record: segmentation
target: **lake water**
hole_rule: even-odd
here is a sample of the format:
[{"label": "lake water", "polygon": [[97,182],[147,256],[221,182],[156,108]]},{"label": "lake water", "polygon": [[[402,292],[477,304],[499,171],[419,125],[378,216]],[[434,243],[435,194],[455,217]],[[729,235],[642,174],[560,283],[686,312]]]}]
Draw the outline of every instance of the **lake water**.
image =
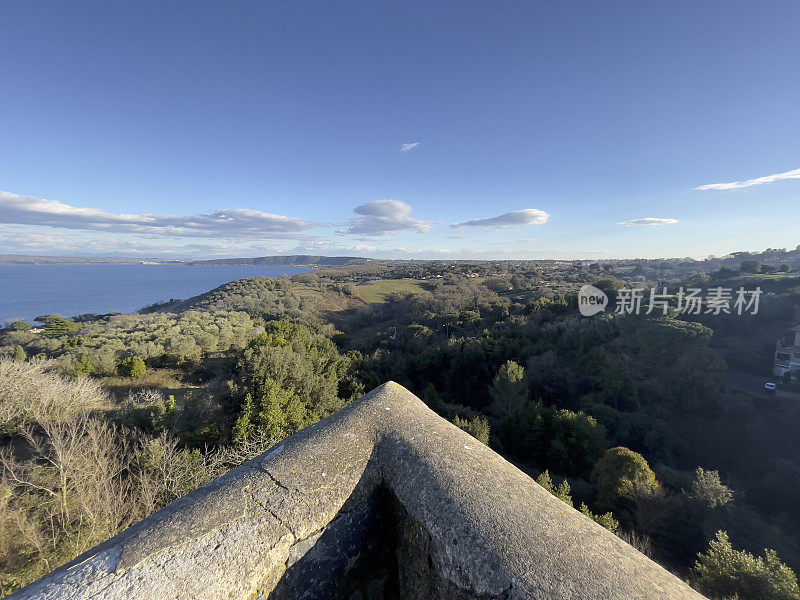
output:
[{"label": "lake water", "polygon": [[245,278],[291,276],[310,271],[306,267],[152,265],[130,264],[64,264],[42,265],[29,264],[15,265],[0,265],[0,326],[10,318],[31,320],[37,316],[56,313],[68,316],[90,313],[102,314],[114,311],[125,313],[133,312],[153,303],[176,299],[184,299],[210,290],[228,282]]}]

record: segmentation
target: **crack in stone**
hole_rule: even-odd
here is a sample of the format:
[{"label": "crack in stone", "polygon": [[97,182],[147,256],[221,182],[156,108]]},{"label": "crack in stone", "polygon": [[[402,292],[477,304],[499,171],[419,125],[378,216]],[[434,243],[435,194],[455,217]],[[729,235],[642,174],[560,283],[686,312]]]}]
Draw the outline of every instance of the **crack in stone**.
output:
[{"label": "crack in stone", "polygon": [[[279,524],[287,529],[295,540],[291,544],[293,545],[298,542],[298,535],[289,524],[284,521],[285,520],[267,506],[262,503],[248,485],[242,491],[245,496],[250,498],[261,509],[272,516]],[[268,473],[273,480],[278,485],[284,489],[289,491],[286,487],[281,485]]]},{"label": "crack in stone", "polygon": [[338,470],[332,478],[322,486],[308,490],[304,490],[297,487],[290,488],[273,475],[269,470],[262,465],[254,467],[255,470],[265,473],[274,484],[288,493],[296,493],[305,496],[312,496],[317,494],[322,491],[335,487],[336,482],[343,476],[351,472],[355,467],[368,461],[368,457],[351,463],[347,463],[343,465],[335,465]]},{"label": "crack in stone", "polygon": [[[291,493],[293,491],[281,482],[267,469],[260,465],[255,469],[266,474],[267,474],[274,484],[287,492]],[[296,487],[294,491],[299,491]]]}]

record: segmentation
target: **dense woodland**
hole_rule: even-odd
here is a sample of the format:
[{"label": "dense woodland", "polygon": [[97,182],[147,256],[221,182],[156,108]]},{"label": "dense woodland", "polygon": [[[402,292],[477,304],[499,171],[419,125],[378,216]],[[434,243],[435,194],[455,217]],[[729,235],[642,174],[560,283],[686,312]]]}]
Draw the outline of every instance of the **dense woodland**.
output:
[{"label": "dense woodland", "polygon": [[[800,599],[795,571],[800,567],[800,513],[795,502],[800,481],[800,392],[787,383],[780,398],[735,390],[726,385],[726,372],[735,369],[769,378],[775,341],[800,321],[800,291],[795,252],[772,251],[731,260],[594,263],[578,261],[452,262],[366,262],[310,272],[290,279],[248,279],[231,283],[194,298],[154,305],[136,314],[71,318],[44,314],[33,323],[13,322],[0,332],[0,469],[0,590],[6,595],[285,437],[329,415],[381,383],[392,379],[412,390],[435,411],[511,460],[564,502],[574,506],[713,598]],[[607,291],[612,303],[622,287],[759,287],[764,291],[758,315],[661,313],[580,317],[576,291],[585,282]]]}]

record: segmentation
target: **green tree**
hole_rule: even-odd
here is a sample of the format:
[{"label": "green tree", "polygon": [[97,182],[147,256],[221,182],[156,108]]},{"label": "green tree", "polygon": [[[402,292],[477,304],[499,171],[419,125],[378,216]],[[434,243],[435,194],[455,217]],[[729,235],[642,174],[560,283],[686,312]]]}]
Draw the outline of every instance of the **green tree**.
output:
[{"label": "green tree", "polygon": [[461,418],[460,416],[456,416],[452,421],[454,425],[465,431],[482,443],[488,446],[490,435],[490,428],[488,420],[485,417],[477,416],[471,419]]},{"label": "green tree", "polygon": [[238,370],[243,393],[251,393],[255,402],[260,403],[273,386],[292,391],[309,411],[313,422],[326,417],[345,405],[339,396],[339,386],[347,370],[350,360],[340,354],[333,342],[322,334],[302,325],[285,321],[273,321],[266,324],[266,332],[249,342],[238,364]]},{"label": "green tree", "polygon": [[712,509],[728,505],[733,499],[733,491],[721,482],[719,472],[715,470],[711,470],[707,471],[698,466],[695,473],[695,478],[692,484],[692,488],[688,495],[699,502],[706,507]]},{"label": "green tree", "polygon": [[781,561],[774,550],[765,550],[764,557],[757,557],[748,552],[734,550],[727,533],[723,531],[718,531],[714,540],[710,541],[708,551],[699,554],[693,570],[694,584],[697,589],[712,598],[719,599],[735,597],[748,600],[800,600],[800,589],[795,573]]},{"label": "green tree", "polygon": [[251,438],[255,431],[258,418],[258,411],[251,394],[247,392],[240,413],[233,430],[233,435],[236,442],[244,441]]},{"label": "green tree", "polygon": [[293,391],[281,388],[275,383],[267,381],[266,387],[266,394],[261,397],[261,412],[260,419],[262,423],[262,428],[270,437],[282,438],[292,434],[308,425],[310,421],[307,408]]},{"label": "green tree", "polygon": [[741,273],[761,273],[761,265],[758,261],[752,260],[746,260],[741,263],[740,268]]},{"label": "green tree", "polygon": [[15,361],[22,362],[27,361],[27,355],[24,349],[19,344],[15,348],[13,357]]},{"label": "green tree", "polygon": [[716,272],[711,275],[711,279],[719,280],[720,279],[729,279],[735,277],[736,273],[731,267],[723,266]]},{"label": "green tree", "polygon": [[627,448],[621,447],[616,447],[608,450],[595,466],[592,472],[592,480],[597,488],[596,505],[603,509],[611,509],[618,498],[635,490],[648,490],[655,491],[659,486],[654,473],[643,456]]},{"label": "green tree", "polygon": [[613,513],[609,511],[601,514],[592,512],[586,504],[582,503],[579,509],[581,513],[582,513],[599,524],[613,533],[617,534],[619,531],[619,521],[613,517]]},{"label": "green tree", "polygon": [[684,321],[669,316],[641,321],[634,320],[625,322],[625,326],[635,326],[634,336],[638,344],[638,351],[646,361],[661,358],[674,358],[677,348],[685,352],[692,348],[703,347],[707,345],[713,335],[713,330],[699,323]]},{"label": "green tree", "polygon": [[128,357],[123,360],[118,369],[120,375],[132,378],[143,378],[146,374],[146,366],[144,360],[138,356],[134,356],[132,357]]},{"label": "green tree", "polygon": [[78,362],[75,367],[70,374],[74,377],[84,376],[94,374],[97,368],[95,363],[87,358],[83,356]]},{"label": "green tree", "polygon": [[628,287],[629,283],[612,277],[598,280],[593,285],[607,294],[612,294],[621,289]]},{"label": "green tree", "polygon": [[689,349],[681,354],[672,370],[674,376],[669,378],[667,387],[679,408],[686,410],[698,410],[706,412],[712,411],[716,405],[716,400],[719,394],[721,379],[727,368],[725,361],[717,351],[710,348],[700,347]]},{"label": "green tree", "polygon": [[699,273],[692,275],[689,279],[689,283],[694,287],[699,287],[703,286],[709,282],[711,278],[708,274],[704,273]]},{"label": "green tree", "polygon": [[11,323],[10,328],[14,331],[28,331],[33,328],[32,324],[26,321],[22,320],[18,320]]},{"label": "green tree", "polygon": [[427,326],[415,323],[411,323],[408,327],[409,334],[411,335],[412,339],[424,339],[430,337],[434,332]]},{"label": "green tree", "polygon": [[53,338],[57,338],[74,334],[80,329],[80,325],[76,323],[71,319],[66,318],[60,315],[55,314],[35,318],[44,324],[44,335]]},{"label": "green tree", "polygon": [[561,473],[572,475],[578,475],[588,471],[603,454],[608,446],[605,427],[592,417],[584,413],[544,406],[541,402],[531,403],[521,412],[504,420],[499,428],[499,438],[504,449],[524,460],[541,468],[548,468]]},{"label": "green tree", "polygon": [[549,447],[546,452],[546,463],[560,472],[570,474],[578,474],[589,470],[602,455],[608,447],[605,427],[592,417],[581,412],[575,412],[565,409],[560,409],[553,413],[546,436],[549,443]]},{"label": "green tree", "polygon": [[261,395],[256,402],[251,395],[247,394],[242,411],[234,429],[234,436],[236,441],[242,441],[248,439],[257,431],[261,432],[272,438],[282,439],[298,431],[311,423],[308,410],[293,390],[282,388],[273,380],[269,379],[264,382]]},{"label": "green tree", "polygon": [[556,487],[547,469],[537,477],[536,482],[547,491],[570,506],[573,506],[573,502],[571,496],[571,489],[568,482],[565,478],[560,485]]},{"label": "green tree", "polygon": [[526,405],[529,399],[529,390],[523,367],[510,360],[501,366],[494,378],[489,390],[492,400],[490,411],[493,415],[503,418],[519,413]]},{"label": "green tree", "polygon": [[613,406],[618,410],[620,399],[625,396],[629,386],[624,362],[620,357],[609,353],[603,346],[595,346],[585,354],[583,372],[593,387],[598,390],[597,395],[605,403]]},{"label": "green tree", "polygon": [[[571,488],[566,478],[557,487],[554,483],[548,471],[546,470],[536,478],[537,483],[550,493],[569,506],[573,508],[573,500],[571,496]],[[610,511],[603,514],[594,514],[585,503],[581,503],[579,511],[613,533],[617,533],[619,529],[619,523]]]},{"label": "green tree", "polygon": [[429,382],[426,387],[421,398],[428,407],[437,412],[441,411],[443,407],[443,403],[434,385]]},{"label": "green tree", "polygon": [[247,439],[257,431],[275,438],[283,438],[330,415],[345,404],[338,393],[351,359],[341,355],[330,339],[306,326],[286,321],[273,321],[266,324],[265,332],[248,343],[237,365],[237,379],[233,384],[233,391],[242,399],[242,408],[233,432],[236,439]]}]

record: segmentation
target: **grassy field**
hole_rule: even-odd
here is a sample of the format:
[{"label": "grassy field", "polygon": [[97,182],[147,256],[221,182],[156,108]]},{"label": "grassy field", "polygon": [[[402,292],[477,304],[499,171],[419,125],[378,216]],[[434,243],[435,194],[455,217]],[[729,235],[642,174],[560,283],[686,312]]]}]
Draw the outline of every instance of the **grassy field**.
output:
[{"label": "grassy field", "polygon": [[380,280],[367,283],[356,286],[359,296],[365,301],[369,303],[381,303],[386,301],[387,296],[394,293],[407,294],[415,294],[424,291],[422,285],[423,281],[415,279],[397,279],[395,280]]},{"label": "grassy field", "polygon": [[794,279],[800,277],[797,273],[788,273],[766,274],[758,273],[760,274],[749,274],[748,277],[756,279],[765,279],[767,280],[771,279],[775,280],[790,279]]}]

